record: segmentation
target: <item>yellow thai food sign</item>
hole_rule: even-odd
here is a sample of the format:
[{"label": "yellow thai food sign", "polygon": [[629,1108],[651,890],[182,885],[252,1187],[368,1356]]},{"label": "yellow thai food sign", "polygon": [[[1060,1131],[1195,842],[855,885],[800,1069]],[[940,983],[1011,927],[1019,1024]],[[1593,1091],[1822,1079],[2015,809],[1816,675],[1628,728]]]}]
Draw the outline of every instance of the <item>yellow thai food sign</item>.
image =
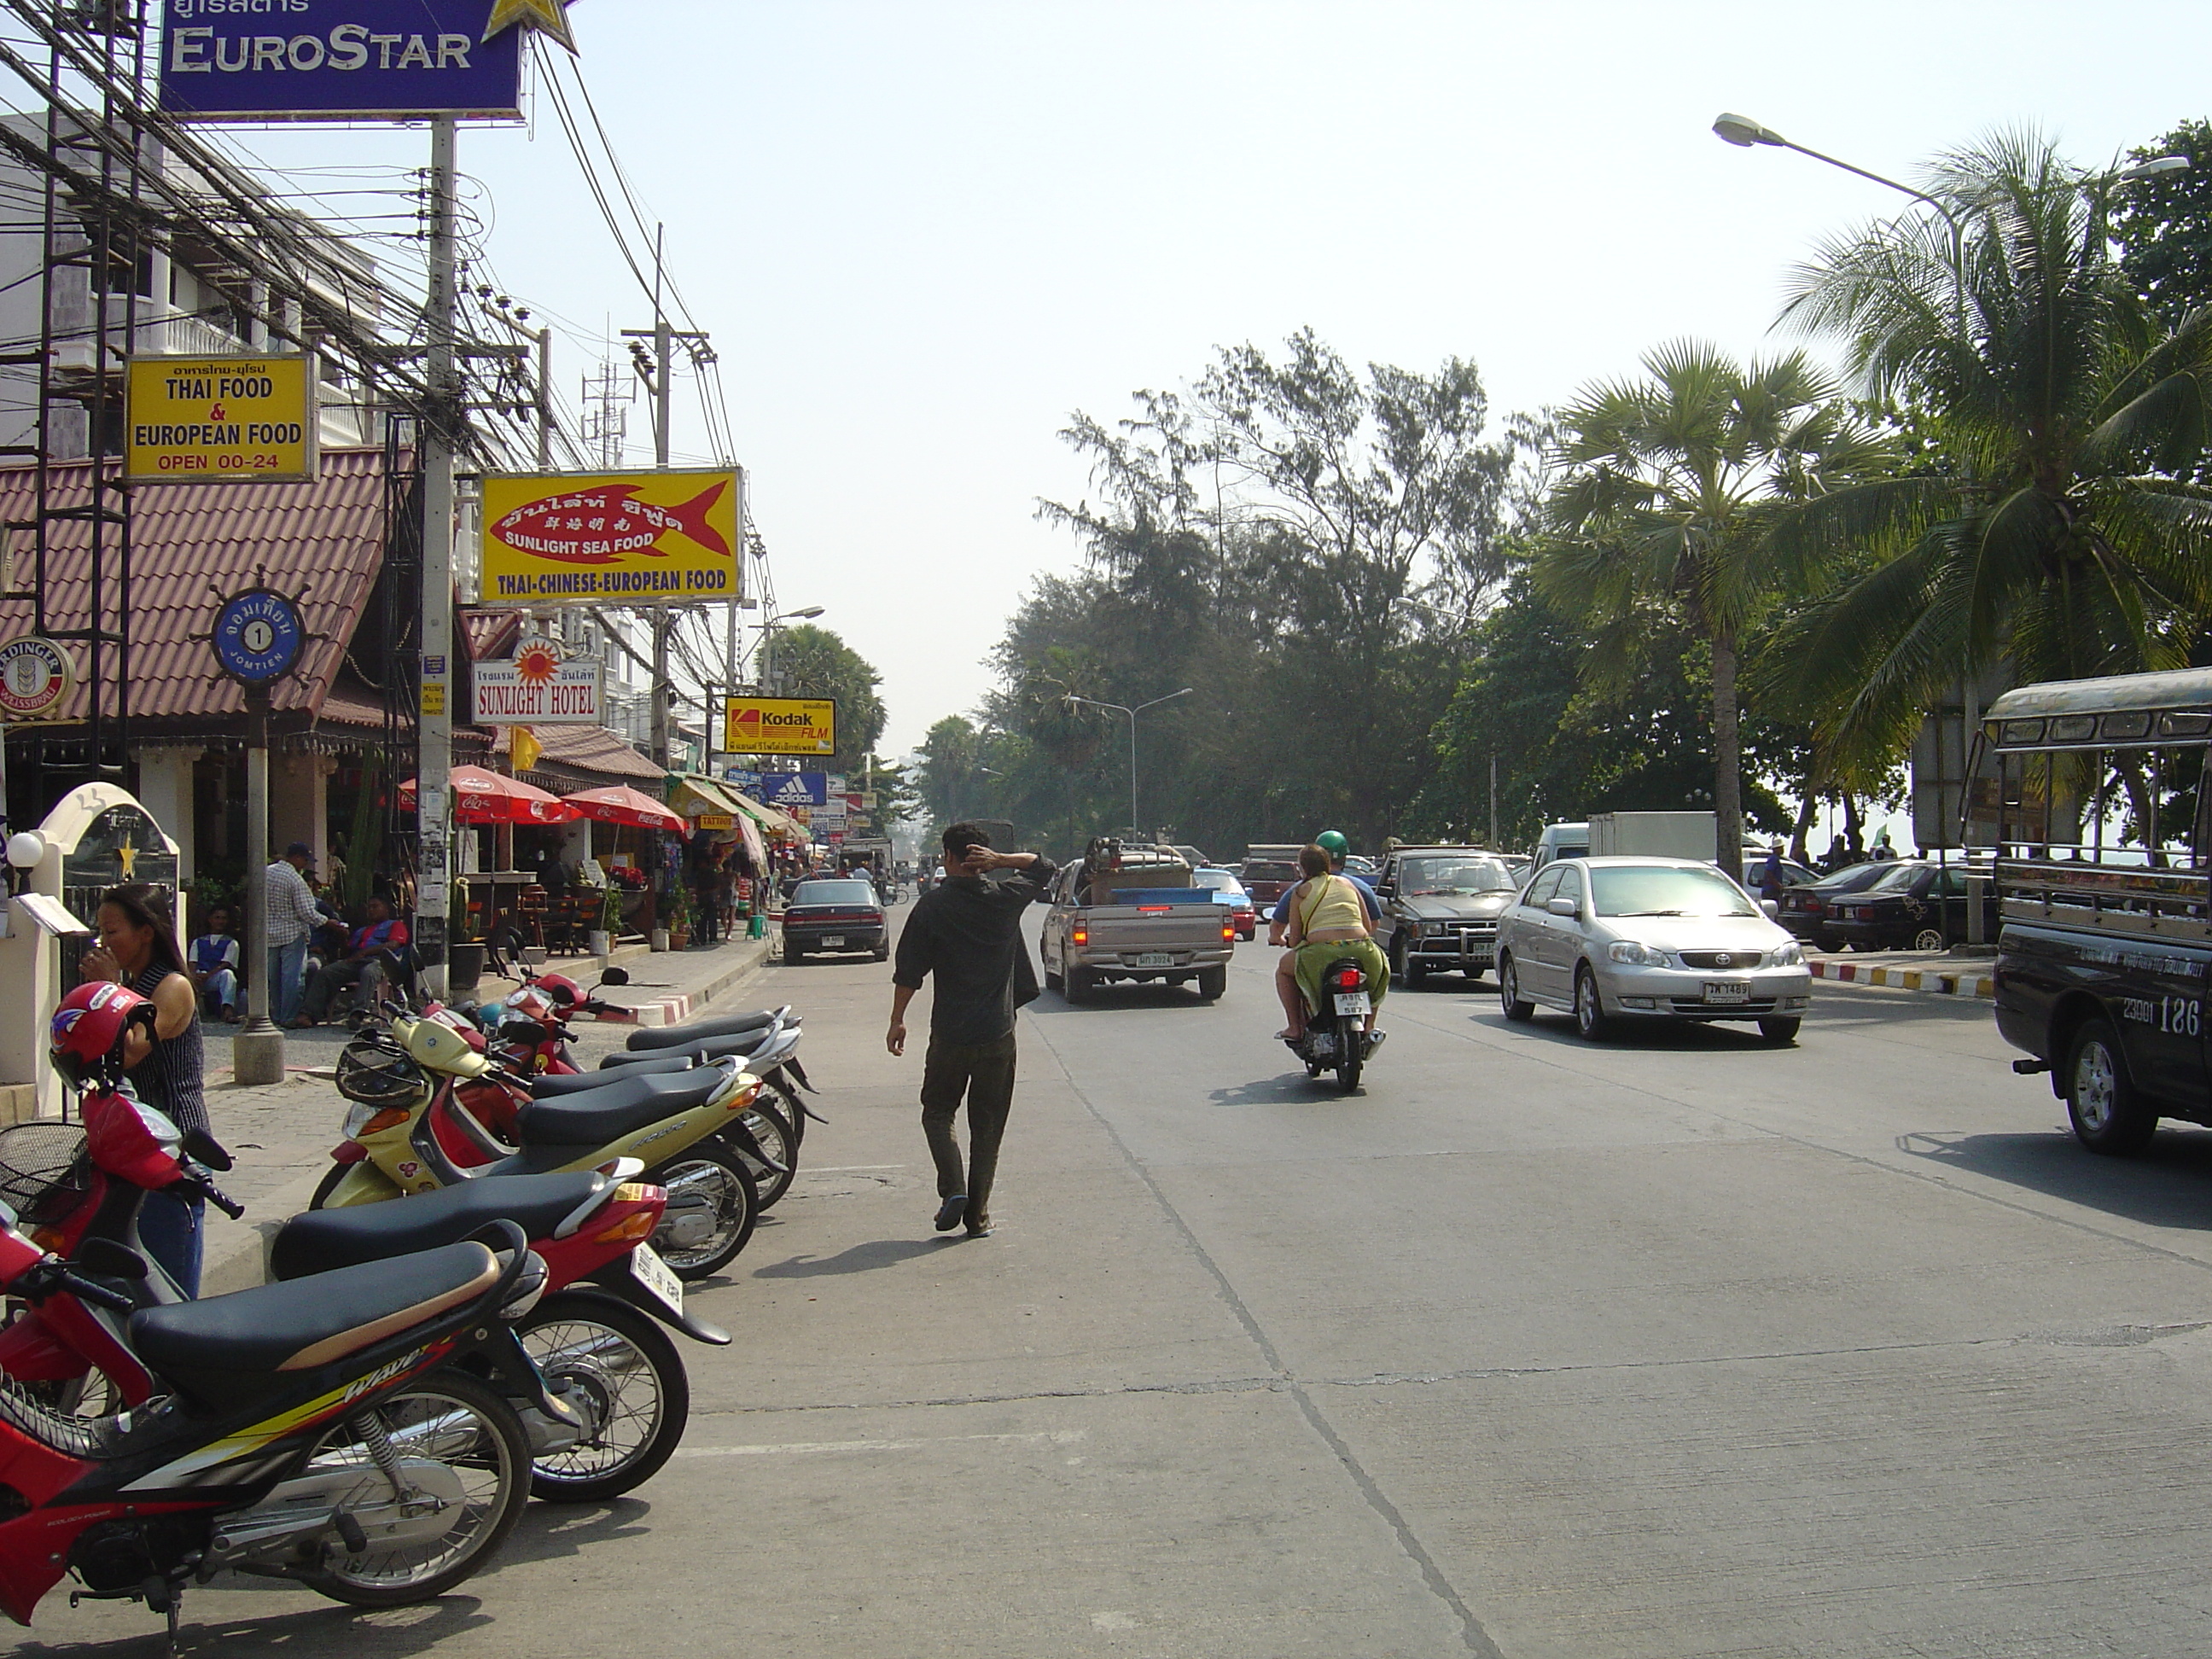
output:
[{"label": "yellow thai food sign", "polygon": [[592,476],[488,475],[483,483],[482,599],[488,603],[514,602],[543,605],[603,603],[650,604],[738,598],[737,550],[740,542],[738,474],[732,470],[615,473]]},{"label": "yellow thai food sign", "polygon": [[834,754],[836,748],[836,704],[835,701],[743,697],[729,697],[726,703],[725,751],[736,754],[811,756]]},{"label": "yellow thai food sign", "polygon": [[130,482],[309,482],[317,477],[318,453],[313,359],[304,355],[192,357],[136,356],[127,364],[125,471]]}]

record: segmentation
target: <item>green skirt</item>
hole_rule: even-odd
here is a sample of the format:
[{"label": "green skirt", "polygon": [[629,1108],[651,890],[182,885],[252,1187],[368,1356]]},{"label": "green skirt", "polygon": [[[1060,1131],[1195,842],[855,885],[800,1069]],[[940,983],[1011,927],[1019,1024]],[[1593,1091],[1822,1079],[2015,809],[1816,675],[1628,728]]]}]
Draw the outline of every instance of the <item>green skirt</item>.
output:
[{"label": "green skirt", "polygon": [[1295,973],[1310,1009],[1319,1006],[1320,977],[1330,962],[1350,957],[1360,962],[1366,973],[1366,986],[1373,1006],[1378,1008],[1389,988],[1389,975],[1387,963],[1379,946],[1370,938],[1354,940],[1310,941],[1297,947]]}]

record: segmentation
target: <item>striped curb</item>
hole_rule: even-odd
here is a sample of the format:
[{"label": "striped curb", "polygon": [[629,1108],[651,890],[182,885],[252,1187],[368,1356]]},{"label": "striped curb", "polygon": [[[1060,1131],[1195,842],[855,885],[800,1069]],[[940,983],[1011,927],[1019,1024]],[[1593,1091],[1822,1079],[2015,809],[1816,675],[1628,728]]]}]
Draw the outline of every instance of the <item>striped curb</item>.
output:
[{"label": "striped curb", "polygon": [[1856,963],[1812,960],[1807,964],[1814,978],[1936,994],[1949,994],[1994,999],[1995,988],[1993,976],[1958,970],[1890,968]]}]

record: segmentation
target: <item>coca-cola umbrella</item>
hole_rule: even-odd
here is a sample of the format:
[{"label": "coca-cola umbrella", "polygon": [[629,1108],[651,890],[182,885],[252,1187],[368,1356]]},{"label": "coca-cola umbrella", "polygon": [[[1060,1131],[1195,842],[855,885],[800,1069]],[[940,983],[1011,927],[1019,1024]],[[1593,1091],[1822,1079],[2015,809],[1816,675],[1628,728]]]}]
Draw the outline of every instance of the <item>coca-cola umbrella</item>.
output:
[{"label": "coca-cola umbrella", "polygon": [[638,790],[623,785],[577,792],[560,798],[582,817],[602,823],[681,833],[686,830],[686,821],[670,808]]},{"label": "coca-cola umbrella", "polygon": [[[556,824],[573,821],[582,814],[557,797],[524,782],[473,766],[453,766],[449,775],[455,820],[465,824]],[[400,809],[411,811],[416,808],[416,780],[410,779],[399,787]]]}]

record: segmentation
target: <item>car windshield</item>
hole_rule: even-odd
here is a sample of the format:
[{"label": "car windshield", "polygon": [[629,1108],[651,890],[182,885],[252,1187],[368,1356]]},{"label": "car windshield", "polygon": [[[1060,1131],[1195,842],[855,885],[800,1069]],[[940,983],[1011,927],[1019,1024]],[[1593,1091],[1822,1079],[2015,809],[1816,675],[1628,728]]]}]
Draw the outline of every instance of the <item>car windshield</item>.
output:
[{"label": "car windshield", "polygon": [[1594,885],[1595,913],[1606,916],[1671,916],[1706,917],[1755,915],[1760,913],[1746,895],[1718,872],[1663,866],[1629,866],[1593,867],[1587,872]]},{"label": "car windshield", "polygon": [[1875,892],[1893,891],[1911,887],[1923,872],[1924,866],[1915,864],[1900,864],[1887,871],[1864,890]]},{"label": "car windshield", "polygon": [[1297,866],[1288,863],[1254,861],[1246,863],[1242,871],[1243,878],[1247,881],[1297,881],[1301,878]]},{"label": "car windshield", "polygon": [[802,882],[794,890],[790,903],[798,906],[873,906],[877,901],[873,887],[865,881],[834,879]]},{"label": "car windshield", "polygon": [[1224,870],[1212,868],[1202,868],[1193,872],[1194,885],[1211,890],[1232,897],[1242,896],[1244,890],[1234,873]]},{"label": "car windshield", "polygon": [[1424,859],[1405,860],[1400,878],[1400,891],[1408,896],[1470,894],[1513,890],[1516,884],[1503,865],[1490,860]]}]

